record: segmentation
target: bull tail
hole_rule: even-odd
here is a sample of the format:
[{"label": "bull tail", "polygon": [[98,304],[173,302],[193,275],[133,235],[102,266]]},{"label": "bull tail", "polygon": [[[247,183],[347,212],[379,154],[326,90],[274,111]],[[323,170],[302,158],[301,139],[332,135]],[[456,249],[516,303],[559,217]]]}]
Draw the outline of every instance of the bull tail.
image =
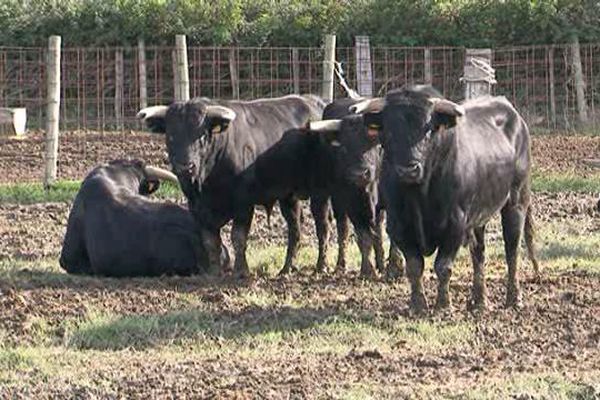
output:
[{"label": "bull tail", "polygon": [[533,217],[532,212],[532,207],[533,206],[529,205],[526,213],[524,225],[524,234],[527,254],[533,266],[535,274],[538,279],[541,277],[540,272],[539,265],[536,254],[537,252],[535,244],[535,229]]}]

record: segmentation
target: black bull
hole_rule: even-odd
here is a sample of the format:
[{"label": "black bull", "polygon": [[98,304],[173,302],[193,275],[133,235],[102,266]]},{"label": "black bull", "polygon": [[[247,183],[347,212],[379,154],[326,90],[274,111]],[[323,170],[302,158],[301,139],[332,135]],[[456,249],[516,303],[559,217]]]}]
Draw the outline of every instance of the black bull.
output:
[{"label": "black bull", "polygon": [[[267,203],[286,198],[309,198],[319,241],[319,252],[316,270],[323,273],[326,269],[326,256],[329,233],[329,203],[331,199],[337,224],[339,245],[336,271],[341,272],[345,269],[345,259],[349,219],[354,225],[362,258],[361,263],[361,276],[370,276],[375,273],[369,258],[374,248],[377,268],[382,273],[384,269],[384,254],[382,242],[382,223],[383,213],[378,204],[377,184],[381,157],[377,139],[372,136],[364,118],[358,115],[349,115],[348,106],[357,101],[350,99],[338,99],[326,107],[323,114],[324,121],[311,122],[309,127],[287,131],[278,142],[258,157],[251,169],[244,175],[247,179],[247,196],[253,204]],[[299,240],[299,228],[292,225],[288,231],[288,255],[292,255],[292,260],[287,259],[281,274],[290,273]],[[387,276],[400,275],[398,251],[392,251]]]},{"label": "black bull", "polygon": [[158,189],[161,179],[177,180],[175,176],[167,171],[145,166],[139,161],[119,160],[94,168],[84,180],[72,206],[60,258],[60,266],[70,273],[110,276],[154,276],[166,274],[190,275],[207,269],[208,259],[199,238],[193,218],[188,210],[176,204],[154,202],[144,197]]},{"label": "black bull", "polygon": [[462,244],[469,241],[474,271],[471,307],[485,308],[486,292],[484,273],[485,227],[490,218],[500,209],[508,272],[506,304],[510,306],[519,305],[521,300],[517,272],[518,250],[523,228],[529,255],[537,272],[537,262],[534,254],[532,221],[530,203],[530,138],[527,126],[513,106],[504,97],[488,97],[466,102],[461,106],[441,98],[429,87],[404,88],[391,92],[383,99],[374,99],[358,104],[352,109],[378,120],[383,129],[380,137],[384,151],[381,182],[381,190],[388,213],[388,235],[405,255],[407,273],[411,286],[411,308],[419,313],[428,308],[421,284],[425,257],[437,250],[434,268],[438,278],[437,308],[446,308],[451,304],[448,290],[453,261]]},{"label": "black bull", "polygon": [[[169,106],[157,106],[144,109],[138,113],[152,131],[166,134],[166,144],[171,164],[185,194],[197,223],[213,269],[222,268],[220,255],[221,243],[220,228],[233,218],[231,238],[235,253],[234,271],[242,276],[248,273],[246,254],[247,238],[253,216],[254,204],[272,204],[273,200],[269,193],[261,193],[253,189],[256,185],[256,159],[279,142],[286,131],[306,126],[310,120],[319,120],[325,105],[318,97],[293,95],[274,99],[248,101],[215,101],[199,97],[187,102],[176,102]],[[299,209],[297,197],[291,195],[286,198],[279,198],[282,213],[287,223],[289,233],[297,229]],[[294,248],[288,245],[286,266],[290,267],[294,257]]]}]

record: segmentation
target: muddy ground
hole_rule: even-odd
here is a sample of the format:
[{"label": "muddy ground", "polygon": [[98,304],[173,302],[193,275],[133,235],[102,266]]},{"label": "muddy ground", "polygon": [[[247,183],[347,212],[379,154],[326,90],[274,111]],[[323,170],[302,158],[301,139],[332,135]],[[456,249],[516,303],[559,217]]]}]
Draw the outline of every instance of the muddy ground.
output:
[{"label": "muddy ground", "polygon": [[[339,351],[305,349],[293,332],[315,330],[318,336],[320,323],[347,317],[361,326],[370,326],[377,321],[407,321],[410,330],[414,321],[407,311],[408,289],[405,279],[395,283],[359,281],[356,275],[313,277],[308,264],[301,274],[285,279],[259,277],[243,282],[203,277],[117,280],[67,277],[55,268],[69,209],[67,202],[26,205],[0,204],[0,264],[15,265],[0,282],[0,368],[14,368],[18,378],[3,382],[0,375],[0,398],[312,398],[414,397],[416,388],[425,388],[430,398],[460,393],[469,388],[505,383],[513,377],[557,375],[571,381],[591,383],[579,398],[600,398],[600,275],[578,268],[578,260],[565,257],[556,262],[545,252],[544,262],[553,266],[540,282],[535,280],[526,262],[522,270],[525,307],[519,311],[503,309],[504,284],[502,259],[489,259],[490,310],[481,315],[470,315],[465,306],[469,293],[468,262],[461,261],[461,271],[451,284],[455,307],[451,314],[427,316],[424,321],[447,326],[464,324],[473,328],[463,344],[430,350],[426,344],[418,348],[403,339],[388,345],[371,338],[351,336]],[[267,346],[265,353],[249,355],[216,351],[208,355],[185,349],[172,358],[162,354],[173,346],[173,337],[160,337],[142,346],[108,348],[70,346],[68,328],[89,317],[90,310],[121,316],[162,316],[189,309],[198,303],[208,318],[208,328],[200,332],[207,346],[226,349],[230,341],[271,331],[282,333],[282,344]],[[80,179],[96,163],[119,157],[138,157],[156,165],[166,165],[161,137],[126,132],[121,134],[66,135],[62,137],[59,170],[61,179]],[[534,198],[535,215],[541,233],[538,241],[540,248],[578,237],[596,237],[600,229],[600,215],[595,208],[598,193],[537,193]],[[533,147],[536,170],[542,173],[591,173],[579,160],[600,153],[600,137],[536,136]],[[37,181],[42,174],[42,137],[17,141],[0,138],[0,182]],[[263,211],[258,213],[249,249],[285,244],[284,222],[277,211],[268,228]],[[17,349],[29,346],[45,347],[56,357],[56,364],[47,375],[35,362],[22,364],[2,355],[2,349]],[[314,228],[306,211],[303,226],[304,246],[314,246]],[[554,398],[519,389],[501,398]],[[429,300],[433,304],[436,280],[429,270],[425,282]],[[562,225],[570,227],[562,236],[549,236],[549,227]],[[84,361],[67,361],[64,352],[76,352]],[[73,369],[85,370],[86,381],[71,377]],[[572,256],[598,260],[581,249]],[[247,304],[248,293],[266,297]],[[491,232],[490,240],[497,243],[501,233]],[[286,306],[292,298],[296,306]],[[354,392],[357,386],[368,390]],[[50,263],[54,268],[38,267]]]},{"label": "muddy ground", "polygon": [[[118,158],[140,158],[148,163],[167,167],[163,135],[126,131],[121,133],[69,132],[61,134],[59,148],[58,173],[59,179],[83,179],[86,173],[99,163]],[[582,159],[600,155],[600,136],[585,136],[546,135],[542,136],[534,136],[532,149],[535,169],[541,172],[575,172],[584,175],[592,171],[582,163]],[[43,175],[44,137],[40,135],[32,135],[20,140],[0,137],[0,183],[12,182],[39,181]]]}]

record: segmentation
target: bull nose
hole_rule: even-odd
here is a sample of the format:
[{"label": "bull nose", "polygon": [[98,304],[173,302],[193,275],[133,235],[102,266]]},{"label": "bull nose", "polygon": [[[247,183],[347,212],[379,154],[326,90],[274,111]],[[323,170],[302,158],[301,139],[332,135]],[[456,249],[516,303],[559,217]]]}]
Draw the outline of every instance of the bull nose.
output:
[{"label": "bull nose", "polygon": [[196,166],[193,162],[183,163],[174,162],[173,165],[174,169],[176,173],[184,174],[188,174],[192,176],[195,175],[196,170]]},{"label": "bull nose", "polygon": [[417,161],[411,161],[405,166],[399,166],[401,165],[396,166],[396,172],[403,181],[407,183],[418,183],[422,180],[423,176],[423,168],[421,163]]}]

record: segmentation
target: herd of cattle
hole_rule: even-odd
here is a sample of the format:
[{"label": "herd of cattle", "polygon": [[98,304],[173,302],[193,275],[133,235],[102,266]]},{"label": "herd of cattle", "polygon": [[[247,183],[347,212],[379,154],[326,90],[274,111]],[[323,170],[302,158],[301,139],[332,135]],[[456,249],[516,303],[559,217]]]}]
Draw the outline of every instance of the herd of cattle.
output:
[{"label": "herd of cattle", "polygon": [[[462,245],[469,245],[474,269],[470,308],[479,309],[486,307],[486,287],[484,271],[485,225],[500,210],[508,271],[506,306],[519,306],[521,299],[517,274],[518,254],[522,234],[532,263],[538,273],[530,201],[531,140],[527,126],[515,108],[503,97],[487,97],[455,104],[429,86],[411,86],[391,91],[383,98],[343,98],[326,105],[319,97],[291,95],[279,98],[250,101],[227,101],[204,98],[141,109],[138,116],[152,132],[164,134],[172,172],[144,165],[141,161],[118,160],[95,168],[84,180],[70,214],[59,265],[71,273],[119,276],[232,272],[243,277],[249,273],[246,255],[247,241],[255,206],[261,205],[270,210],[277,201],[288,228],[287,252],[281,275],[294,271],[300,238],[300,199],[309,199],[318,239],[317,272],[325,272],[329,230],[329,214],[332,207],[338,233],[337,270],[345,270],[348,220],[353,223],[361,256],[360,275],[398,277],[405,271],[411,286],[411,308],[418,313],[428,308],[422,285],[424,258],[438,251],[433,265],[438,278],[437,309],[450,306],[449,282],[456,253]],[[187,199],[188,207],[148,199],[164,179],[178,182]],[[231,235],[233,258],[221,241],[221,228],[233,220]],[[391,244],[387,265],[382,242],[384,217]]]}]

